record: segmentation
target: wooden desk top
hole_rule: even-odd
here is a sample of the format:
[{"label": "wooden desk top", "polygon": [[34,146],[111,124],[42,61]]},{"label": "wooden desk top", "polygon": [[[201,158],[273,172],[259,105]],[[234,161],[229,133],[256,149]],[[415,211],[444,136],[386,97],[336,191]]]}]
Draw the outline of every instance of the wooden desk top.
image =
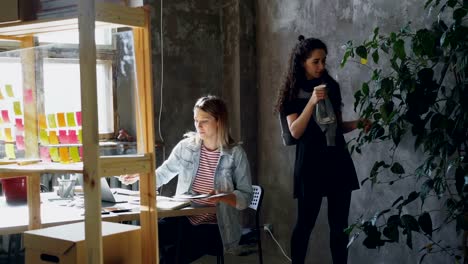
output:
[{"label": "wooden desk top", "polygon": [[[58,201],[50,202],[48,199],[52,197],[56,197],[54,193],[41,193],[41,205],[42,227],[47,227],[84,221],[84,208],[79,208],[67,205],[69,201]],[[29,212],[26,204],[20,205],[10,205],[6,203],[4,197],[0,197],[0,235],[12,234],[17,233],[21,233],[28,230],[28,226]],[[184,207],[186,208],[175,210],[158,210],[158,218],[185,216],[216,212],[216,207]],[[139,220],[140,214],[140,210],[139,205],[133,205],[134,209],[128,212],[102,214],[102,221],[117,222]],[[118,204],[115,206],[122,206],[126,204]]]}]

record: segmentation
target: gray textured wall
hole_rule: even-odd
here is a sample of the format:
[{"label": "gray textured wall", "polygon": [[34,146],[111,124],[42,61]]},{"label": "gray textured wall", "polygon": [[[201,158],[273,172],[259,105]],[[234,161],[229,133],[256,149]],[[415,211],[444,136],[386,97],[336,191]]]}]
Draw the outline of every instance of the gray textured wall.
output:
[{"label": "gray textured wall", "polygon": [[[425,1],[409,0],[396,1],[373,0],[339,1],[257,0],[257,39],[259,98],[259,139],[258,143],[259,181],[267,190],[263,221],[273,223],[275,233],[282,245],[289,250],[289,240],[295,220],[296,205],[292,198],[292,175],[294,155],[294,147],[284,147],[281,143],[278,121],[271,113],[276,97],[276,91],[282,82],[289,54],[299,34],[324,40],[328,46],[327,66],[332,76],[340,82],[344,103],[343,116],[345,120],[355,119],[358,115],[353,111],[354,93],[361,83],[368,78],[368,69],[355,63],[349,63],[344,69],[338,68],[344,51],[341,46],[351,39],[358,43],[368,38],[376,26],[380,27],[381,32],[395,31],[411,20],[414,26],[424,25],[428,18],[427,13],[421,9]],[[368,215],[385,205],[390,205],[400,194],[405,194],[416,185],[412,182],[402,182],[391,187],[385,186],[375,188],[372,192],[367,184],[353,193],[350,218],[350,223],[362,214]],[[402,243],[389,245],[379,250],[370,250],[361,245],[361,240],[353,244],[350,250],[349,263],[418,263],[419,259],[418,251],[423,245],[421,240],[415,239],[413,252]],[[310,239],[307,263],[332,263],[328,247],[328,228],[326,212],[327,204],[324,198],[318,221]],[[366,147],[363,151],[363,155],[352,155],[361,181],[366,177],[375,160],[387,154],[389,146],[382,144]],[[410,166],[420,161],[420,155],[413,153],[412,145],[404,142],[398,153],[401,164]],[[443,229],[438,235],[446,238],[453,246],[456,241],[455,236],[451,237]],[[450,263],[443,257],[428,258],[428,263]],[[441,222],[441,216],[433,215],[435,225]],[[441,201],[434,201],[429,207],[434,207]],[[268,239],[268,248],[276,247]],[[346,136],[348,140],[355,135],[354,132]]]}]

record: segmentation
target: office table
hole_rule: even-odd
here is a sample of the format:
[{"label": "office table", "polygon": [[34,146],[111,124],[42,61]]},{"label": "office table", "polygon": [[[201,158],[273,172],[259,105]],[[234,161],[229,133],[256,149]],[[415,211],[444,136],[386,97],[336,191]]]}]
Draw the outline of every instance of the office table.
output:
[{"label": "office table", "polygon": [[[50,202],[48,199],[56,197],[55,193],[41,193],[41,216],[42,228],[47,227],[60,225],[77,222],[84,221],[84,209],[68,206],[69,201],[63,200]],[[21,233],[28,230],[29,224],[29,212],[26,204],[20,205],[10,205],[6,203],[4,197],[0,197],[0,235],[5,235],[10,234]],[[185,208],[174,210],[158,210],[158,218],[195,215],[207,213],[216,213],[216,207],[185,207]],[[138,220],[140,216],[139,205],[133,205],[131,211],[126,212],[102,214],[102,221],[118,222]],[[127,204],[116,204],[116,206],[127,206]]]}]

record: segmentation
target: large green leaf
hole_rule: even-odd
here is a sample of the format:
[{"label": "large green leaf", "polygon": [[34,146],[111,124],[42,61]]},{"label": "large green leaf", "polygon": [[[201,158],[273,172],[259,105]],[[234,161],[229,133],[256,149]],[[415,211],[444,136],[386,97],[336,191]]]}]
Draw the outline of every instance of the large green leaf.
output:
[{"label": "large green leaf", "polygon": [[418,219],[418,223],[421,228],[421,230],[425,233],[430,236],[432,236],[432,230],[433,232],[432,226],[432,222],[430,214],[426,212],[424,212],[424,213],[420,215]]},{"label": "large green leaf", "polygon": [[366,47],[362,46],[360,46],[356,48],[356,54],[362,58],[365,59],[367,59],[367,51]]},{"label": "large green leaf", "polygon": [[408,214],[404,214],[406,215],[401,216],[401,222],[404,228],[414,231],[419,232],[419,226],[417,221],[414,217],[414,216]]},{"label": "large green leaf", "polygon": [[393,164],[390,169],[391,171],[392,172],[396,174],[404,174],[405,172],[405,171],[403,167],[400,163],[396,162],[394,163]]}]

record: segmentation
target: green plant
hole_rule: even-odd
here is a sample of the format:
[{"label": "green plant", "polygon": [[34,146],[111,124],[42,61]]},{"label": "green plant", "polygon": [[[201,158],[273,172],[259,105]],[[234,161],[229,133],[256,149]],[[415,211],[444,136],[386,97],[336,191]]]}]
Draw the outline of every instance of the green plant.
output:
[{"label": "green plant", "polygon": [[[347,229],[347,233],[354,233],[353,239],[362,231],[366,236],[362,243],[369,248],[382,247],[385,243],[400,242],[400,234],[405,235],[407,247],[413,248],[413,232],[421,233],[427,240],[426,246],[422,248],[420,262],[430,253],[443,252],[454,258],[458,262],[461,258],[461,247],[452,247],[433,238],[433,233],[455,221],[454,237],[461,229],[468,233],[467,208],[464,204],[468,198],[463,195],[464,178],[468,175],[467,157],[468,99],[468,31],[467,23],[468,0],[427,0],[423,9],[437,12],[433,25],[429,28],[412,29],[411,24],[406,25],[398,32],[382,34],[375,27],[372,37],[360,45],[354,45],[352,41],[348,41],[341,65],[343,67],[350,58],[360,58],[362,64],[369,68],[371,72],[370,80],[363,83],[361,87],[355,94],[355,109],[364,118],[372,120],[373,124],[368,134],[362,131],[351,143],[351,150],[360,153],[363,146],[372,142],[389,141],[391,146],[388,159],[375,161],[369,175],[362,183],[391,185],[404,179],[413,178],[417,187],[411,192],[403,195],[369,219],[362,218]],[[403,137],[412,135],[415,151],[422,151],[424,159],[409,172],[396,159],[395,154]],[[446,215],[441,226],[434,226],[431,217],[432,212],[425,211],[424,202],[428,196],[435,196],[444,203],[440,211]],[[403,214],[403,208],[415,202],[419,197],[421,203],[418,212]],[[390,174],[390,179],[381,177],[383,173]]]}]

